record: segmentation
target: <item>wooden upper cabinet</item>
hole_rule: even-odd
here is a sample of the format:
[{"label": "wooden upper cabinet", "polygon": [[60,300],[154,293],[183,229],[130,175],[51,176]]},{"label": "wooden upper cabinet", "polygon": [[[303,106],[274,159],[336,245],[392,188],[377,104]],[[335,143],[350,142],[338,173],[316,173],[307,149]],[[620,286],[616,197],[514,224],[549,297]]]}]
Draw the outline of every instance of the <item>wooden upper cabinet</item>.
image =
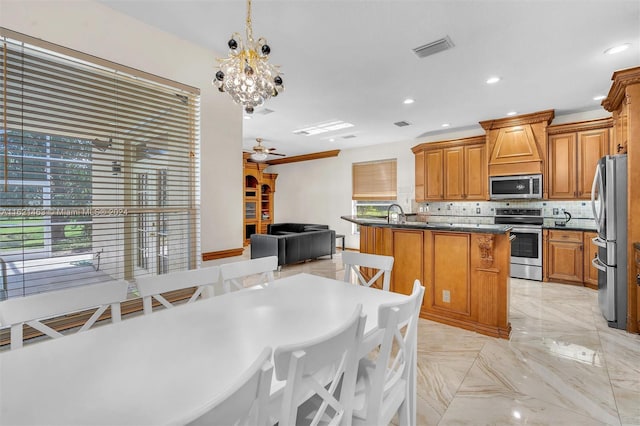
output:
[{"label": "wooden upper cabinet", "polygon": [[591,195],[591,190],[597,164],[600,158],[608,154],[609,138],[609,129],[599,129],[591,131],[579,132],[577,138],[577,198],[590,199]]},{"label": "wooden upper cabinet", "polygon": [[444,174],[444,198],[447,200],[460,200],[465,198],[465,194],[464,191],[465,187],[464,183],[465,179],[464,154],[464,146],[444,149],[444,164],[443,168]]},{"label": "wooden upper cabinet", "polygon": [[465,157],[465,198],[468,200],[487,200],[487,171],[486,148],[485,144],[466,146],[464,151]]},{"label": "wooden upper cabinet", "polygon": [[421,144],[411,149],[415,155],[415,193],[417,202],[428,201],[453,200],[487,200],[487,162],[485,138],[484,136],[463,139]]},{"label": "wooden upper cabinet", "polygon": [[425,200],[443,200],[443,150],[441,149],[425,151]]},{"label": "wooden upper cabinet", "polygon": [[549,154],[547,180],[550,199],[589,199],[595,170],[598,160],[609,153],[609,133],[614,120],[610,118],[549,127],[548,148]]},{"label": "wooden upper cabinet", "polygon": [[425,193],[425,151],[421,151],[415,154],[415,196],[416,202],[422,202],[426,200]]},{"label": "wooden upper cabinet", "polygon": [[559,198],[561,199],[574,198],[576,195],[576,169],[575,165],[576,157],[576,136],[573,132],[569,134],[563,134],[553,135],[549,137],[549,171],[548,175],[549,189],[549,199]]}]

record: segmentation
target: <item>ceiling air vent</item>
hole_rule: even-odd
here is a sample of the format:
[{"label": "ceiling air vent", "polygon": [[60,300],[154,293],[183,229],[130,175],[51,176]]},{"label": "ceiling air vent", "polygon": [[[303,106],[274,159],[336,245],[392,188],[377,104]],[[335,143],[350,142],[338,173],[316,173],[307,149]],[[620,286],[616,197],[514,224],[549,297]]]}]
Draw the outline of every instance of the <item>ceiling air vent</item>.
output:
[{"label": "ceiling air vent", "polygon": [[349,139],[354,138],[357,136],[355,135],[345,135],[347,136],[342,136],[343,139]]},{"label": "ceiling air vent", "polygon": [[398,121],[393,124],[399,127],[403,127],[411,125],[410,124],[409,122],[405,121]]},{"label": "ceiling air vent", "polygon": [[423,58],[454,47],[454,45],[448,35],[443,38],[418,47],[413,49],[414,53],[420,58]]}]

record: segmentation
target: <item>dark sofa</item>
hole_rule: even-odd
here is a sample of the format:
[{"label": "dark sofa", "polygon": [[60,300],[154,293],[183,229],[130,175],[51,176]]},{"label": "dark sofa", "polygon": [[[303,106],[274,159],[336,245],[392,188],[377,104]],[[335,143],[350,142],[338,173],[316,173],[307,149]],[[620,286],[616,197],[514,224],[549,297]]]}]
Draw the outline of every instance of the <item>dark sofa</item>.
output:
[{"label": "dark sofa", "polygon": [[267,234],[251,234],[251,259],[270,256],[278,256],[278,266],[296,263],[328,255],[332,257],[335,252],[335,231],[329,229],[328,225],[295,223],[280,223],[268,225]]}]

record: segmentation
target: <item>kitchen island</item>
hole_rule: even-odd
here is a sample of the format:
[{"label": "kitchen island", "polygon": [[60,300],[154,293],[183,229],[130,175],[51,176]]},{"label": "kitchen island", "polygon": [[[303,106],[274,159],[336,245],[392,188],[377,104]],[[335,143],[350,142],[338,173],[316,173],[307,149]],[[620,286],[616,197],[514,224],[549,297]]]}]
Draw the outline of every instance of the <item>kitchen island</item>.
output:
[{"label": "kitchen island", "polygon": [[[341,218],[360,226],[360,252],[393,256],[395,260],[391,280],[391,291],[409,294],[415,279],[420,279],[426,290],[420,317],[500,338],[508,338],[511,327],[508,320],[509,304],[510,242],[510,225],[451,223],[408,222],[400,223],[388,223],[386,219],[357,216],[342,216]],[[371,273],[365,269],[364,274]]]}]

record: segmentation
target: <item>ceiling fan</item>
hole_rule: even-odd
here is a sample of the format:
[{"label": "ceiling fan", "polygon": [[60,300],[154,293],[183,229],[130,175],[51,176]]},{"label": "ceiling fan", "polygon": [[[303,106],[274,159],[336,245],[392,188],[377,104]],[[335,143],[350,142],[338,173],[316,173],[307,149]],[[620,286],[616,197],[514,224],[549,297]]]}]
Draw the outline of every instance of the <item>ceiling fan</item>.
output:
[{"label": "ceiling fan", "polygon": [[268,155],[285,156],[285,154],[275,153],[276,148],[269,148],[262,145],[263,138],[256,138],[257,143],[258,144],[254,146],[250,156],[251,159],[256,162],[261,162],[267,159]]}]

